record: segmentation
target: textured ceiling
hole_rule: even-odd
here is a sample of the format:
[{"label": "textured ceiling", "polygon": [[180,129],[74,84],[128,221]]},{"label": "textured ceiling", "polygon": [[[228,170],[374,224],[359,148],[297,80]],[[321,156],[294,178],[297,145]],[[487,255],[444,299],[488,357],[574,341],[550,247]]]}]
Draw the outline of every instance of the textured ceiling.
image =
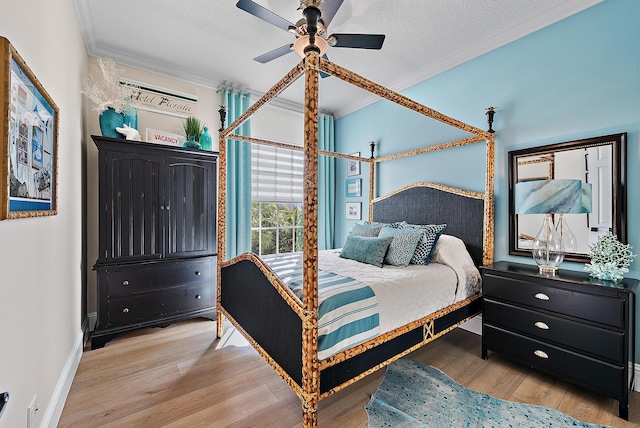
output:
[{"label": "textured ceiling", "polygon": [[[256,63],[252,58],[294,41],[294,36],[237,8],[234,0],[75,0],[89,55],[111,58],[119,62],[211,87],[228,82],[262,95],[300,60],[294,52],[264,64]],[[327,54],[332,61],[378,83],[398,91],[594,5],[604,0],[345,0],[329,27],[329,33],[374,33],[387,35],[381,51],[338,48],[330,48]],[[376,100],[370,94],[349,86],[335,78],[321,79],[320,108],[341,117]],[[293,23],[301,17],[297,0],[255,0],[260,4]],[[299,79],[278,98],[284,103],[301,104],[303,97],[303,79]]]}]

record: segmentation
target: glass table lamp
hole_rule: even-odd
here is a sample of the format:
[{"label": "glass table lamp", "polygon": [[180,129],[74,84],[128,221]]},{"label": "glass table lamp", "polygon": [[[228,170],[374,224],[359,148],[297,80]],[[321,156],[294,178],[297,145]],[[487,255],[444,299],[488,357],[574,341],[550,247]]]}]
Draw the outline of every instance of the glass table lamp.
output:
[{"label": "glass table lamp", "polygon": [[[515,192],[515,214],[545,214],[544,220],[541,228],[532,243],[532,255],[539,268],[540,273],[554,274],[564,259],[565,253],[577,251],[576,238],[569,228],[564,218],[564,214],[578,214],[591,212],[591,185],[576,179],[554,179],[550,180],[537,180],[517,182]],[[554,225],[552,214],[559,214],[558,223]]]}]

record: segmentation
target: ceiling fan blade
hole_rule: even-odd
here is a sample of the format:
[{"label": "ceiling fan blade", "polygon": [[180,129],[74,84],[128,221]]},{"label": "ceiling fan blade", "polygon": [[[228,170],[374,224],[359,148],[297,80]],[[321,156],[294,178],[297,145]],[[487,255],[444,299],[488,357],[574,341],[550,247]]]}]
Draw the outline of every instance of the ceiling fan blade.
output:
[{"label": "ceiling fan blade", "polygon": [[258,4],[251,0],[239,0],[236,5],[239,8],[257,17],[282,29],[289,32],[289,27],[295,26],[292,23]]},{"label": "ceiling fan blade", "polygon": [[254,58],[254,60],[263,64],[282,56],[288,53],[293,51],[292,44],[288,44],[280,47],[269,52]]},{"label": "ceiling fan blade", "polygon": [[[322,71],[320,71],[320,77],[324,79],[324,78],[328,77],[332,76],[331,75]],[[327,59],[325,60],[329,61],[329,59],[326,53],[325,53],[322,58]]]},{"label": "ceiling fan blade", "polygon": [[333,38],[335,42],[332,41],[328,44],[333,47],[357,48],[362,49],[381,49],[386,35],[362,34],[350,34],[342,33],[340,34],[334,34],[329,37],[329,40]]},{"label": "ceiling fan blade", "polygon": [[324,23],[325,27],[328,27],[330,23],[334,17],[341,6],[344,0],[325,0],[322,5],[321,8],[322,13],[321,18]]}]

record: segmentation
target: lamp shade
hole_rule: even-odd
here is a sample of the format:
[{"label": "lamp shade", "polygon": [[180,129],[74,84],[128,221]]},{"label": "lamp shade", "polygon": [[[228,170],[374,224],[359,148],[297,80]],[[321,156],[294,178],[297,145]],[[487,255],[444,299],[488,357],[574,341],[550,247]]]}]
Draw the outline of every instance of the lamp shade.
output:
[{"label": "lamp shade", "polygon": [[551,180],[539,180],[525,181],[516,183],[515,196],[515,214],[579,214],[591,212],[591,184],[583,182],[577,179],[555,179]]}]

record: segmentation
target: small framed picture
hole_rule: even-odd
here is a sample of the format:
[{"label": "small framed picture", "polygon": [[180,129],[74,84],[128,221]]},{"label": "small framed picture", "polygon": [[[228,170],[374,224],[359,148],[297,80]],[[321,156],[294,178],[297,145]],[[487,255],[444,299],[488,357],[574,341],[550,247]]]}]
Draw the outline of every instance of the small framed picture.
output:
[{"label": "small framed picture", "polygon": [[362,179],[347,179],[345,182],[345,197],[360,197],[362,194],[361,188],[362,186]]},{"label": "small framed picture", "polygon": [[347,202],[345,206],[345,217],[346,219],[355,220],[361,220],[361,202],[353,203]]},{"label": "small framed picture", "polygon": [[[355,176],[360,175],[360,162],[355,160],[348,159],[347,162],[347,176]],[[352,153],[351,156],[355,156],[360,157],[360,152],[355,152],[357,153]]]}]

